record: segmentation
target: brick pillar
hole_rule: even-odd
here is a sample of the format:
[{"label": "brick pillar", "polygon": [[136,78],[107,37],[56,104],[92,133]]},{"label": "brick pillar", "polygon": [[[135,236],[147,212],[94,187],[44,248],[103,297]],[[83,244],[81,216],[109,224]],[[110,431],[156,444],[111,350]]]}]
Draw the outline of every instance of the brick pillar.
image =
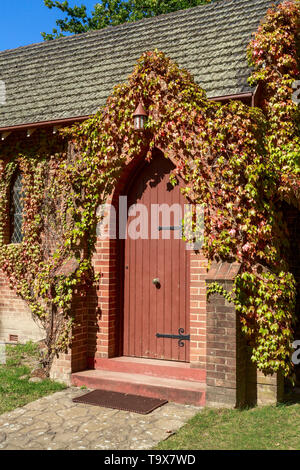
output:
[{"label": "brick pillar", "polygon": [[98,305],[99,313],[97,323],[92,330],[97,330],[96,335],[96,351],[94,359],[115,357],[118,346],[116,343],[117,333],[117,319],[118,297],[119,293],[118,288],[117,257],[117,251],[116,240],[98,240],[96,246],[97,251],[94,257],[94,263],[96,272],[100,272],[101,276],[98,295]]},{"label": "brick pillar", "polygon": [[277,374],[269,375],[265,376],[261,371],[257,371],[257,405],[266,405],[275,404],[282,401],[284,392],[284,380],[282,374]]},{"label": "brick pillar", "polygon": [[[245,403],[246,397],[246,344],[243,336],[241,332],[241,326],[233,304],[227,302],[224,297],[218,294],[213,294],[207,303],[207,382],[206,402],[208,406],[223,406],[230,407],[241,406]],[[217,281],[228,291],[232,291],[233,281],[239,270],[239,265],[226,263],[214,263],[207,275],[207,284]]]},{"label": "brick pillar", "polygon": [[[295,277],[297,284],[296,312],[296,317],[297,321],[294,327],[294,340],[300,340],[300,252],[299,248],[300,244],[300,209],[284,203],[283,208],[288,229],[289,233],[290,248],[289,259],[289,269]],[[295,365],[296,384],[299,388],[300,384],[300,364]]]},{"label": "brick pillar", "polygon": [[51,379],[59,382],[64,383],[69,386],[71,385],[72,364],[71,357],[72,353],[71,350],[66,353],[61,353],[58,358],[55,358],[52,365],[50,373],[50,377]]},{"label": "brick pillar", "polygon": [[262,372],[257,370],[256,364],[251,361],[252,350],[250,346],[246,346],[246,351],[246,404],[249,406],[262,405],[275,404],[278,402],[282,401],[284,393],[284,377],[280,374],[269,375],[265,376]]},{"label": "brick pillar", "polygon": [[252,352],[252,348],[249,346],[247,346],[246,351],[246,401],[247,405],[251,406],[255,406],[257,403],[257,371],[256,364],[251,361]]},{"label": "brick pillar", "polygon": [[207,260],[201,252],[197,252],[191,251],[190,254],[190,340],[190,363],[192,368],[197,368],[206,369],[206,300],[206,295],[205,276],[207,272]]},{"label": "brick pillar", "polygon": [[71,373],[81,371],[87,369],[88,337],[88,315],[89,297],[87,296],[82,297],[79,295],[74,295],[72,303],[72,310],[75,320],[72,331],[73,338],[71,348],[66,352],[62,353],[54,359],[49,376],[54,380],[65,383],[70,386],[71,382]]}]

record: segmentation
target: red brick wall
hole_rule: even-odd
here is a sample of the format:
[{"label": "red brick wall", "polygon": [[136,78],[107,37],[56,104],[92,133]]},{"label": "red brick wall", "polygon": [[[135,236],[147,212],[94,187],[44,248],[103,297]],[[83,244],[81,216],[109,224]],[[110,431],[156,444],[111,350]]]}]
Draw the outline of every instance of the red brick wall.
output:
[{"label": "red brick wall", "polygon": [[4,273],[0,271],[0,341],[10,342],[10,335],[17,335],[19,343],[24,343],[30,340],[38,341],[44,338],[44,332],[40,325],[35,321],[33,320],[31,312],[28,306],[21,298],[17,296],[14,290],[10,288],[8,280]]}]

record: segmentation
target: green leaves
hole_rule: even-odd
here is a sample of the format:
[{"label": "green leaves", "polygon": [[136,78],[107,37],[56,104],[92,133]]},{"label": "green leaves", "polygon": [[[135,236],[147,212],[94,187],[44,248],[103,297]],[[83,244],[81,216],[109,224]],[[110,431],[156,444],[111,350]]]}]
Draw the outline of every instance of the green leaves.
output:
[{"label": "green leaves", "polygon": [[235,282],[234,293],[236,297],[236,307],[237,311],[240,315],[243,327],[243,331],[248,335],[253,349],[253,359],[257,364],[259,368],[267,373],[280,371],[286,376],[292,375],[293,370],[291,361],[293,336],[293,326],[295,311],[296,287],[296,283],[292,274],[283,272],[276,274],[266,271],[260,274],[245,272],[237,276]]},{"label": "green leaves", "polygon": [[221,295],[230,303],[235,303],[234,293],[232,292],[228,292],[222,285],[217,282],[212,282],[207,285],[207,290],[206,288],[207,295],[207,299],[209,299],[212,295],[217,294]]},{"label": "green leaves", "polygon": [[95,4],[94,9],[88,17],[86,5],[70,7],[69,1],[44,0],[44,5],[50,9],[55,8],[68,15],[64,20],[60,19],[55,22],[58,28],[53,29],[52,33],[42,33],[43,40],[52,40],[66,35],[63,33],[79,34],[91,30],[96,30],[125,23],[139,20],[146,17],[151,17],[183,9],[190,8],[202,4],[210,2],[212,0],[104,0]]}]

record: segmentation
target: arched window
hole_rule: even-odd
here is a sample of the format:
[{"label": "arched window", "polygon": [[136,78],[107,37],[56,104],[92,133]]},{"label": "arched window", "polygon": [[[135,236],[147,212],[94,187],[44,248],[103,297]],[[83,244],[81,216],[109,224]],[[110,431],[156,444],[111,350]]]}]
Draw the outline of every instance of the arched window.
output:
[{"label": "arched window", "polygon": [[11,190],[11,232],[10,243],[19,243],[23,240],[22,227],[23,214],[22,191],[22,177],[20,172],[18,171],[15,176],[12,183]]}]

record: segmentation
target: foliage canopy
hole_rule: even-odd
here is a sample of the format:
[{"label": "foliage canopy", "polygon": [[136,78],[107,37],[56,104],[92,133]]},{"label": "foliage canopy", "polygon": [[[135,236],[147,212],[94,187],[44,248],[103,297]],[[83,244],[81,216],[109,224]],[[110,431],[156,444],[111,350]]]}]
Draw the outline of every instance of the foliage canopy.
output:
[{"label": "foliage canopy", "polygon": [[44,0],[45,6],[51,9],[56,8],[67,15],[65,19],[59,19],[55,22],[58,28],[53,29],[52,33],[42,33],[44,40],[49,40],[63,36],[67,33],[77,34],[86,32],[90,30],[95,30],[104,28],[108,26],[115,26],[121,24],[176,11],[193,7],[210,2],[212,0],[104,0],[95,4],[94,9],[89,16],[85,5],[71,7],[68,1]]}]

